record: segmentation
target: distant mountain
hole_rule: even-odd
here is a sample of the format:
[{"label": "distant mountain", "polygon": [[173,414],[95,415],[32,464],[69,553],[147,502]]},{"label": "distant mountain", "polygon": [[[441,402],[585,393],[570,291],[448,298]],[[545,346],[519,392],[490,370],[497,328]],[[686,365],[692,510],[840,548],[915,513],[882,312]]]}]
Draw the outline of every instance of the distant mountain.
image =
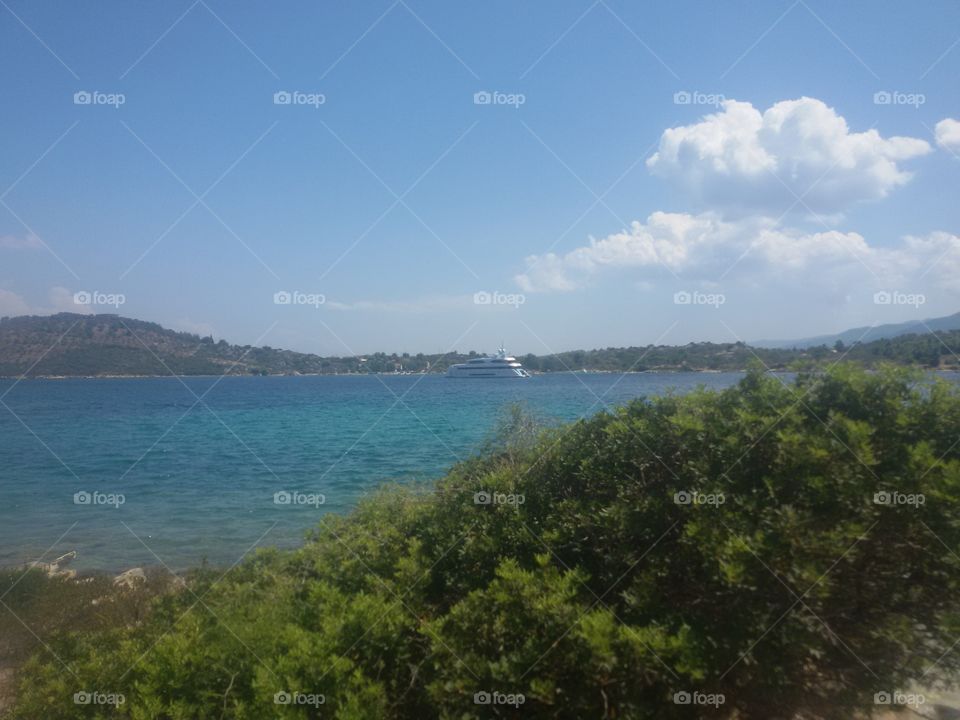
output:
[{"label": "distant mountain", "polygon": [[754,347],[777,348],[809,348],[822,345],[832,347],[840,339],[846,346],[857,342],[866,343],[881,339],[887,339],[912,334],[925,334],[931,331],[935,332],[960,330],[960,312],[949,316],[924,320],[849,329],[840,333],[793,340],[759,340],[752,343]]},{"label": "distant mountain", "polygon": [[[57,315],[0,318],[0,377],[67,377],[106,376],[343,374],[395,372],[443,372],[450,364],[478,356],[476,352],[423,355],[375,353],[365,356],[328,357],[273,348],[234,345],[221,340],[166,329],[157,324],[111,314],[89,315],[62,313]],[[798,363],[831,360],[841,356],[831,343],[800,349],[753,347],[740,343],[717,343],[703,342],[677,346],[666,345],[579,350],[541,356],[530,354],[518,358],[533,372],[558,372],[587,370],[609,372],[648,371],[737,371],[759,362],[773,371],[791,368]],[[960,330],[943,330],[949,318],[927,321],[938,335],[927,332],[859,343],[844,350],[842,358],[867,364],[886,362],[944,368],[960,365]],[[863,332],[851,330],[851,345]],[[848,335],[829,336],[833,341]]]}]

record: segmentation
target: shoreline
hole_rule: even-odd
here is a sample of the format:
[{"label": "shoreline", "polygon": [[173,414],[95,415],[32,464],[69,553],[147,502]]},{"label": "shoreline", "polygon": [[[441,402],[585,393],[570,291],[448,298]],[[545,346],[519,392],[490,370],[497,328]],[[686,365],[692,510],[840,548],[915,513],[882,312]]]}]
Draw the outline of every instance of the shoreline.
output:
[{"label": "shoreline", "polygon": [[[445,373],[435,372],[419,373],[396,372],[398,373],[286,373],[264,374],[201,374],[127,375],[115,374],[97,375],[46,375],[12,376],[0,375],[0,380],[79,380],[135,379],[220,378],[288,378],[311,377],[414,377],[427,376],[446,377]],[[661,368],[646,370],[567,370],[542,372],[531,371],[532,376],[573,375],[594,374],[599,375],[686,374],[684,375],[702,374],[746,373],[749,368],[723,369],[697,369]],[[787,368],[771,368],[771,372],[792,372]],[[496,379],[513,379],[511,378],[492,378]]]},{"label": "shoreline", "polygon": [[[446,377],[445,373],[305,373],[297,374],[279,373],[266,375],[252,374],[232,374],[222,375],[210,374],[170,375],[60,375],[0,376],[0,381],[12,381],[16,382],[31,381],[100,380],[175,379],[230,378],[299,378],[336,377],[340,378],[387,377],[420,377],[425,376]],[[541,372],[532,372],[532,377],[563,375],[693,375],[746,374],[750,368],[724,369],[692,369],[664,368],[638,371],[600,370],[580,370]],[[909,365],[905,367],[933,373],[960,373],[960,365],[931,368]],[[771,373],[789,373],[798,371],[783,367],[768,368]],[[489,380],[490,378],[454,378],[460,380],[478,379]],[[491,378],[500,380],[512,378]]]}]

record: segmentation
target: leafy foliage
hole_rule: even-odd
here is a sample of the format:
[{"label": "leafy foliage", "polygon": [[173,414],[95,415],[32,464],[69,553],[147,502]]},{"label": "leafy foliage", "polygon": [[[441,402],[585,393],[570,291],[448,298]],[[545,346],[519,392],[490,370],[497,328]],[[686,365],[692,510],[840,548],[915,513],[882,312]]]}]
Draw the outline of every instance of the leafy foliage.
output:
[{"label": "leafy foliage", "polygon": [[[960,628],[960,395],[956,387],[888,367],[876,373],[842,366],[799,375],[791,386],[754,370],[736,388],[645,400],[490,451],[457,466],[430,493],[387,489],[346,517],[328,515],[299,551],[263,551],[223,576],[200,575],[185,592],[159,600],[148,622],[115,630],[68,633],[52,641],[23,668],[20,698],[11,718],[129,717],[134,718],[488,718],[850,718],[872,709],[874,693],[952,678],[960,668],[960,653],[950,651]],[[128,701],[116,711],[73,704],[71,694],[82,688],[123,694]],[[677,705],[673,697],[686,691],[725,702]],[[277,692],[325,702],[276,704]]]}]

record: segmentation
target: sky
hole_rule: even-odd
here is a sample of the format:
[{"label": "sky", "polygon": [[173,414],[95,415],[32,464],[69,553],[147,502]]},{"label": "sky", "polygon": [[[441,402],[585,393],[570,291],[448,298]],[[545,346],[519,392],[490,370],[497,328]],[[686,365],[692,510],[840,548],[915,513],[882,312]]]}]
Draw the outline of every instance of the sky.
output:
[{"label": "sky", "polygon": [[960,4],[937,0],[919,3],[806,0],[644,3],[610,0],[469,3],[433,0],[256,3],[213,0],[79,4],[1,0],[0,61],[4,104],[0,119],[0,315],[109,311],[233,342],[336,355],[396,352],[491,351],[503,342],[511,352],[545,354],[578,348],[805,337],[875,324],[941,316],[960,311]]}]

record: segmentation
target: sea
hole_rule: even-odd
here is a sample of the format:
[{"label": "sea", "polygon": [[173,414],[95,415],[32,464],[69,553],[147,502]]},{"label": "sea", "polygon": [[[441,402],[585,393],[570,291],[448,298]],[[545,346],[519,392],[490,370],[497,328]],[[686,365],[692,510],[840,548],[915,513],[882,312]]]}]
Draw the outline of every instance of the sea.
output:
[{"label": "sea", "polygon": [[363,498],[385,483],[430,483],[489,443],[512,406],[518,405],[545,425],[572,421],[643,396],[688,392],[696,387],[723,388],[738,382],[741,373],[573,373],[541,374],[528,379],[455,379],[434,375],[394,375],[0,380],[0,568],[52,558],[76,550],[72,569],[118,571],[136,566],[162,566],[177,572],[204,562],[227,568],[257,547],[291,547],[303,542],[306,532],[319,525],[325,513],[347,513]]}]

